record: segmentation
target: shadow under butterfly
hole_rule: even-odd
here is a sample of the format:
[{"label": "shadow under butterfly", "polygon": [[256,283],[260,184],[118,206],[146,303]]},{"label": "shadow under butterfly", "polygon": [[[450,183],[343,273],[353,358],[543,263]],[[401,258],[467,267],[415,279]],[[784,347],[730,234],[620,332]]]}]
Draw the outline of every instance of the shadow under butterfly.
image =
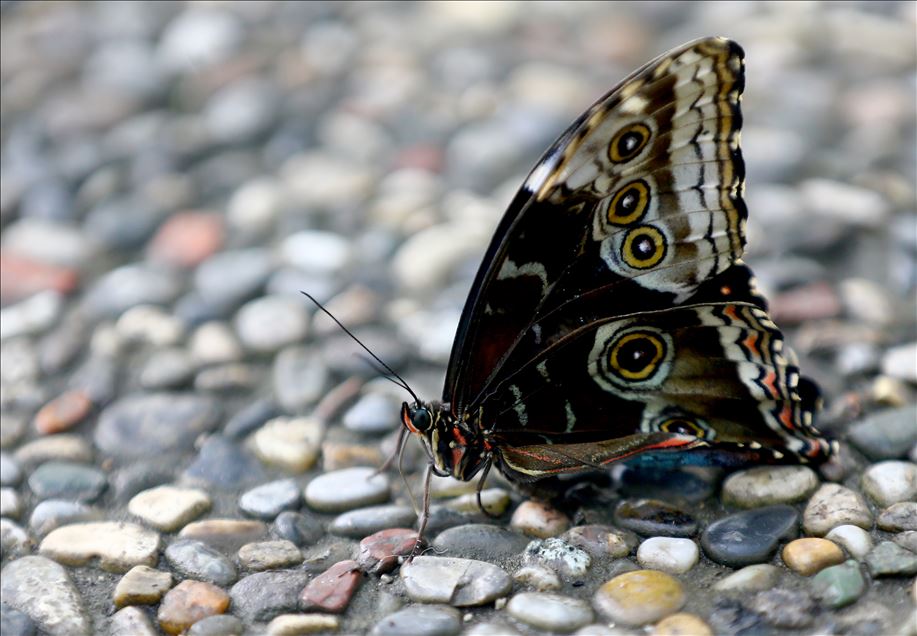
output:
[{"label": "shadow under butterfly", "polygon": [[814,417],[820,406],[819,387],[799,373],[796,357],[771,319],[749,268],[741,261],[745,240],[744,165],[739,145],[741,123],[740,100],[744,85],[744,53],[739,45],[725,38],[703,38],[673,49],[631,74],[586,111],[557,140],[534,167],[499,224],[471,288],[454,341],[441,402],[421,401],[398,374],[374,357],[413,398],[401,408],[400,452],[409,433],[419,437],[429,458],[419,533],[421,538],[428,518],[430,478],[434,474],[468,481],[480,474],[478,498],[488,471],[495,466],[511,483],[524,484],[563,474],[602,469],[620,460],[655,466],[701,465],[736,466],[758,463],[822,463],[837,449],[814,428]]}]

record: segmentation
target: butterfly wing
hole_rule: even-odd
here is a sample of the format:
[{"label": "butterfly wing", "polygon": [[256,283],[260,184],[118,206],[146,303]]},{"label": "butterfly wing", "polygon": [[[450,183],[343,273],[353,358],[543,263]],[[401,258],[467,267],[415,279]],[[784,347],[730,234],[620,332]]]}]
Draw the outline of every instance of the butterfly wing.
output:
[{"label": "butterfly wing", "polygon": [[474,284],[458,328],[443,394],[456,416],[477,407],[492,388],[547,346],[563,338],[572,330],[594,320],[685,303],[712,279],[726,272],[743,253],[746,210],[741,198],[744,169],[738,142],[740,124],[739,101],[744,84],[743,51],[733,41],[710,37],[682,46],[638,70],[595,104],[562,135],[533,170],[500,223]]},{"label": "butterfly wing", "polygon": [[[800,378],[794,355],[785,345],[781,333],[760,307],[747,303],[714,303],[691,305],[597,321],[572,332],[504,379],[482,407],[493,427],[501,467],[508,474],[522,480],[592,468],[642,453],[657,454],[686,449],[705,450],[705,463],[733,463],[740,460],[820,462],[830,454],[831,446],[812,426],[818,398]],[[679,461],[692,462],[700,455],[678,455]]]}]

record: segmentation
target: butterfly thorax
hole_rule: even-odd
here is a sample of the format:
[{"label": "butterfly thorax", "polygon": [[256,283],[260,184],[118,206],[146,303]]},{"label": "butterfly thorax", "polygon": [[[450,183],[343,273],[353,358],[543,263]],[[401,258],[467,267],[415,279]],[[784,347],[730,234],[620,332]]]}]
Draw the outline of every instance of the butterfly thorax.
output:
[{"label": "butterfly thorax", "polygon": [[471,479],[491,461],[491,442],[487,433],[480,425],[482,414],[479,410],[473,417],[467,413],[458,417],[452,413],[449,405],[437,402],[416,402],[410,405],[406,402],[402,404],[401,416],[402,422],[408,431],[420,438],[432,464],[433,471],[440,476],[452,476],[457,479],[467,481]]}]

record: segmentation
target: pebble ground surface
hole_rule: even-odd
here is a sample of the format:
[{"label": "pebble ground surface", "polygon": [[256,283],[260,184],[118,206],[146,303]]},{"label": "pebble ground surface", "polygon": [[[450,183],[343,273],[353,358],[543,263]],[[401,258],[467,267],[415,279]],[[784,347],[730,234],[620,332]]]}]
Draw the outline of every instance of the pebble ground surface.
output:
[{"label": "pebble ground surface", "polygon": [[[917,514],[917,388],[915,156],[915,5],[911,3],[226,3],[4,2],[0,7],[2,97],[0,381],[0,521],[2,634],[442,634],[916,634]],[[755,467],[729,475],[706,468],[655,474],[624,467],[577,484],[561,509],[526,498],[493,474],[483,496],[496,522],[477,512],[470,484],[436,480],[428,550],[407,565],[400,558],[414,542],[415,513],[398,473],[372,474],[393,448],[402,394],[357,358],[354,345],[298,293],[305,289],[321,300],[424,396],[436,398],[464,297],[499,215],[541,151],[575,116],[631,69],[689,38],[723,34],[738,40],[748,53],[744,132],[750,261],[772,303],[772,314],[828,398],[819,426],[841,441],[839,461],[823,468]],[[404,470],[416,495],[424,459],[412,443]]]}]

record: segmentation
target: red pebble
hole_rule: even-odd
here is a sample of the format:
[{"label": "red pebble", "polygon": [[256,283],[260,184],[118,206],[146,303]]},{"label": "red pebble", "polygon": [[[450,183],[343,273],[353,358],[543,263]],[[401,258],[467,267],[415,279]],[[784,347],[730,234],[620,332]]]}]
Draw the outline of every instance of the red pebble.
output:
[{"label": "red pebble", "polygon": [[333,613],[341,613],[346,609],[362,578],[362,574],[356,562],[352,560],[346,560],[337,563],[308,583],[301,593],[300,600],[300,608],[306,610],[315,610]]},{"label": "red pebble", "polygon": [[66,295],[71,292],[77,287],[79,280],[77,272],[69,268],[44,263],[3,249],[0,253],[0,301],[4,304],[12,303],[23,299],[45,290],[53,290]]},{"label": "red pebble", "polygon": [[397,565],[398,557],[409,555],[414,549],[418,536],[416,531],[404,528],[393,528],[379,531],[363,539],[360,543],[360,552],[358,558],[358,562],[362,570],[376,574],[380,574],[391,571]]},{"label": "red pebble", "polygon": [[173,215],[160,228],[150,243],[149,254],[153,260],[185,268],[195,267],[222,247],[224,239],[224,226],[222,217],[214,213],[198,212],[186,212]]},{"label": "red pebble", "polygon": [[93,404],[85,391],[71,390],[60,395],[49,402],[39,410],[34,419],[34,426],[40,434],[47,435],[65,431],[80,423],[90,412]]}]

